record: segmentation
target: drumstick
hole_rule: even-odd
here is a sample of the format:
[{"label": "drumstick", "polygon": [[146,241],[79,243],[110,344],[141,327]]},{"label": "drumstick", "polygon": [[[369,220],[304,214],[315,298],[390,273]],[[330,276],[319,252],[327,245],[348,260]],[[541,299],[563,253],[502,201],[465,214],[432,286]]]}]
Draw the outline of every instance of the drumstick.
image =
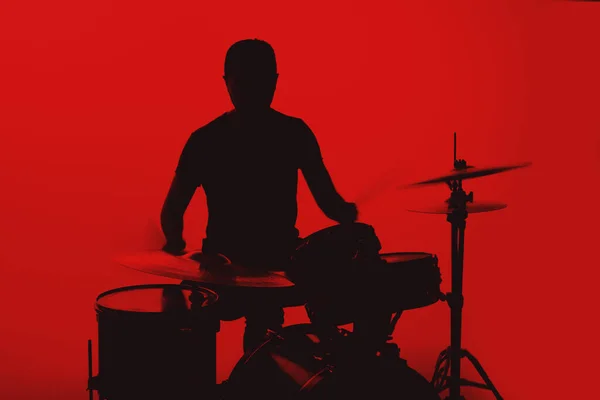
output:
[{"label": "drumstick", "polygon": [[362,207],[370,202],[376,198],[391,186],[397,184],[399,172],[401,168],[400,164],[395,166],[396,167],[391,168],[384,172],[381,176],[365,189],[361,191],[359,195],[356,198],[355,203],[358,207]]}]

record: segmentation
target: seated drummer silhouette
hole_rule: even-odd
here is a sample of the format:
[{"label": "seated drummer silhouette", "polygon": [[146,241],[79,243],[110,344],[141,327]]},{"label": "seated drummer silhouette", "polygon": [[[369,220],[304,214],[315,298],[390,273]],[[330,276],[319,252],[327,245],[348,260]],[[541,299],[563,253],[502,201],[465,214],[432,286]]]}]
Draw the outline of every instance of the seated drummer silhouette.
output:
[{"label": "seated drummer silhouette", "polygon": [[[201,187],[205,190],[208,212],[206,237],[203,241],[202,252],[206,254],[223,254],[233,262],[250,267],[283,270],[300,239],[296,227],[298,170],[302,173],[317,204],[327,217],[339,223],[354,222],[358,216],[355,204],[345,201],[337,191],[324,164],[320,148],[313,132],[302,119],[286,115],[271,107],[279,75],[274,50],[267,42],[256,39],[246,39],[233,44],[225,55],[224,80],[234,108],[192,133],[183,149],[161,213],[161,225],[167,241],[163,250],[172,254],[182,254],[186,246],[182,233],[184,214],[197,188]],[[279,330],[283,324],[284,311],[278,304],[262,304],[245,309],[246,327],[244,337],[244,350],[248,351],[262,342],[268,329]]]}]

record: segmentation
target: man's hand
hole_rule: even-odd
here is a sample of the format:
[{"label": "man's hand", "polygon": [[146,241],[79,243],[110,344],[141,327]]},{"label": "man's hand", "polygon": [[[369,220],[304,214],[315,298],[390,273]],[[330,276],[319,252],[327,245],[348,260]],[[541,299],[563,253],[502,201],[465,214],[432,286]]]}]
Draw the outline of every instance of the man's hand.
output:
[{"label": "man's hand", "polygon": [[340,211],[339,216],[338,223],[352,223],[356,221],[358,217],[358,212],[357,207],[355,203],[345,203]]}]

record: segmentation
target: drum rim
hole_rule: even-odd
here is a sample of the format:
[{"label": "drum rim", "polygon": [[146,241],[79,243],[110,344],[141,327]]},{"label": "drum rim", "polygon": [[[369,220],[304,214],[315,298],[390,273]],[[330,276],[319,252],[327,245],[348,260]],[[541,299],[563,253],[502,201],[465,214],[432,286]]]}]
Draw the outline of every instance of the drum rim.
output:
[{"label": "drum rim", "polygon": [[[393,252],[379,253],[379,259],[388,264],[405,265],[421,264],[424,263],[431,264],[437,267],[438,261],[438,256],[434,253],[425,252],[417,251],[407,251],[405,252]],[[406,260],[394,260],[394,257],[401,256],[416,256],[415,258]]]},{"label": "drum rim", "polygon": [[160,315],[164,313],[160,312],[148,311],[143,311],[121,310],[108,307],[99,304],[99,301],[106,296],[114,294],[138,289],[162,289],[170,287],[176,287],[195,292],[209,292],[207,293],[215,299],[210,305],[213,305],[217,303],[219,299],[219,295],[213,290],[200,286],[195,286],[184,284],[141,284],[139,285],[130,285],[108,290],[99,294],[96,298],[95,307],[98,312],[110,312],[124,314],[122,313],[141,315]]},{"label": "drum rim", "polygon": [[422,258],[436,257],[435,253],[432,253],[420,251],[406,251],[404,252],[383,252],[379,254],[382,258],[383,256],[404,255],[421,255],[425,256]]}]

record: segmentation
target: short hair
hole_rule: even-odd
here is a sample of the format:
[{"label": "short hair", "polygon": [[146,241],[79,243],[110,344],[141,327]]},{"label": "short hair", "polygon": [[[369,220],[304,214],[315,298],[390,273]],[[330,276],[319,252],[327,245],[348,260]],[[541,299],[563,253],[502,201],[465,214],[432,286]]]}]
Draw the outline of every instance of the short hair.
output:
[{"label": "short hair", "polygon": [[256,39],[247,39],[241,40],[231,45],[226,54],[225,60],[224,71],[226,76],[235,75],[242,73],[266,75],[273,75],[277,74],[277,64],[274,50],[270,44],[265,41]]}]

